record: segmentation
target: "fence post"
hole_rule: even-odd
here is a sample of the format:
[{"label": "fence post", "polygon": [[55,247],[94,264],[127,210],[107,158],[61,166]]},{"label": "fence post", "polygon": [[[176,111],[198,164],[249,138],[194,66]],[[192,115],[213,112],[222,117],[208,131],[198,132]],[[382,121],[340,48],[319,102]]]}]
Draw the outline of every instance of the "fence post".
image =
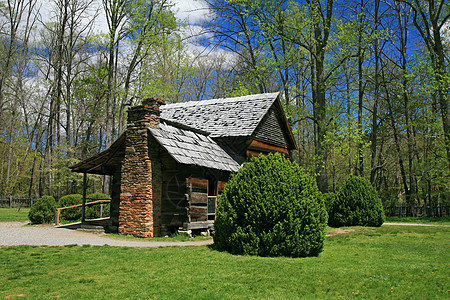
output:
[{"label": "fence post", "polygon": [[83,186],[82,203],[82,217],[81,219],[82,223],[85,222],[85,214],[86,198],[87,180],[87,174],[85,171],[83,174]]},{"label": "fence post", "polygon": [[57,208],[56,210],[56,214],[55,218],[56,220],[55,219],[56,226],[59,226],[60,210],[60,208]]}]

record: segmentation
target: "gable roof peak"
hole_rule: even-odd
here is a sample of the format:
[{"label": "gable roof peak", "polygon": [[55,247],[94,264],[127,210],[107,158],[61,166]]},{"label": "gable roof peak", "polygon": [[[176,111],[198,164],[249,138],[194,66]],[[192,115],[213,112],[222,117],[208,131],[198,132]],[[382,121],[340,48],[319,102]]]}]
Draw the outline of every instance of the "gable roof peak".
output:
[{"label": "gable roof peak", "polygon": [[161,106],[161,120],[180,124],[211,133],[210,137],[227,137],[250,136],[279,96],[279,92],[273,93],[258,94],[238,97],[216,99],[169,104]]}]

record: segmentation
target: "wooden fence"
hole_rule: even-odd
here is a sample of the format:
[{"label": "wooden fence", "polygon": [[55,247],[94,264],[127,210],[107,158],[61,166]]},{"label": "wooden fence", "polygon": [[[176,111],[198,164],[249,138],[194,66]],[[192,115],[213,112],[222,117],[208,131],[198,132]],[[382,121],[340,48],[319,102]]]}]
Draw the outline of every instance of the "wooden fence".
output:
[{"label": "wooden fence", "polygon": [[24,198],[16,197],[9,197],[7,198],[0,198],[0,207],[8,207],[12,208],[21,207],[31,207],[37,200],[33,198],[29,198],[23,197]]},{"label": "wooden fence", "polygon": [[450,216],[450,204],[440,203],[435,203],[423,205],[412,204],[400,203],[383,203],[384,212],[386,216],[412,217],[437,217]]},{"label": "wooden fence", "polygon": [[[60,214],[62,210],[71,208],[80,207],[81,209],[82,205],[83,204],[77,204],[79,205],[74,205],[70,206],[57,208],[55,214],[55,222],[57,226],[60,225],[60,221],[59,223],[60,218]],[[87,206],[98,204],[100,204],[100,214],[99,218],[102,218],[103,210],[103,204],[106,204],[111,202],[111,200],[109,199],[104,199],[95,201],[91,202],[88,202],[84,204]]]}]

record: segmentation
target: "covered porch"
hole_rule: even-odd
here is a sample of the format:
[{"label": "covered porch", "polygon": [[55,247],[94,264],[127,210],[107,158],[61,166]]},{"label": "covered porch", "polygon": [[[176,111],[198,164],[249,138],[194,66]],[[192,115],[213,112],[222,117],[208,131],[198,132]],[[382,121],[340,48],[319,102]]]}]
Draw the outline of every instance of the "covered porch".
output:
[{"label": "covered porch", "polygon": [[[103,226],[107,230],[113,232],[117,232],[120,197],[120,188],[121,166],[125,150],[125,145],[126,133],[123,133],[108,149],[70,167],[72,172],[83,173],[82,202],[82,213],[81,224],[91,225],[92,224],[98,224],[95,226]],[[86,220],[86,207],[87,199],[86,199],[88,184],[88,174],[103,175],[110,176],[110,183],[109,187],[110,195],[110,217],[99,220]]]}]

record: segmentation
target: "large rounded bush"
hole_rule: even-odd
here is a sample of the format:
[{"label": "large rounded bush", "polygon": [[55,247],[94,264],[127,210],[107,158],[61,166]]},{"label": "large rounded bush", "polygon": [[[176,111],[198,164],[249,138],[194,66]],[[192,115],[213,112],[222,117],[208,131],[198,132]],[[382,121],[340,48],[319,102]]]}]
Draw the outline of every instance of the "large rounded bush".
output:
[{"label": "large rounded bush", "polygon": [[320,193],[313,178],[307,175],[298,165],[287,160],[279,153],[254,158],[240,169],[238,173],[232,176],[219,199],[216,214],[214,244],[217,249],[227,251],[236,254],[244,254],[264,256],[288,256],[295,257],[314,256],[319,254],[323,247],[327,217],[325,207]]},{"label": "large rounded bush", "polygon": [[[88,219],[92,219],[99,218],[100,216],[100,204],[96,204],[94,205],[86,206],[86,218]],[[106,200],[111,198],[107,195],[102,193],[94,193],[87,195],[87,198],[86,202],[92,202],[98,200]],[[103,204],[102,217],[109,217],[110,215],[110,205],[108,202],[107,204]]]},{"label": "large rounded bush", "polygon": [[329,214],[329,225],[333,227],[350,226],[380,226],[384,223],[385,217],[381,201],[376,191],[367,179],[356,176],[350,176],[338,190],[335,198],[328,212]]},{"label": "large rounded bush", "polygon": [[[78,194],[70,194],[64,196],[59,199],[58,203],[58,207],[66,207],[75,205],[82,204],[82,195]],[[81,219],[81,207],[74,207],[76,208],[71,208],[62,210],[61,213],[61,218],[67,220],[76,220]]]},{"label": "large rounded bush", "polygon": [[51,223],[55,220],[56,203],[55,199],[51,196],[43,196],[32,206],[29,212],[28,217],[31,222],[36,224]]}]

